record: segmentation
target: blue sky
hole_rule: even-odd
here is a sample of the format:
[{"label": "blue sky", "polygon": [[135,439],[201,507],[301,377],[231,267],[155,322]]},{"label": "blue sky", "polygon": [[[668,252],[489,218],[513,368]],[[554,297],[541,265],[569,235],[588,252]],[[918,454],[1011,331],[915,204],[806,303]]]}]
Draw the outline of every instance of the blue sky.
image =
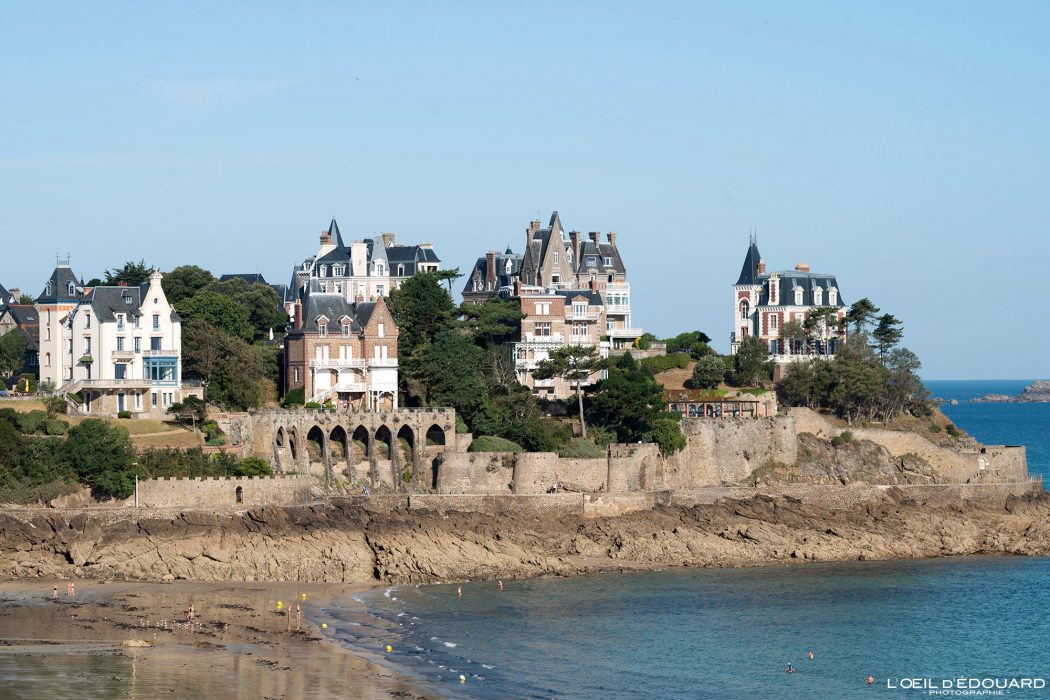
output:
[{"label": "blue sky", "polygon": [[221,272],[263,272],[270,281],[286,282],[292,265],[315,250],[319,232],[335,214],[347,239],[393,230],[403,242],[431,241],[447,265],[466,269],[489,247],[521,249],[528,220],[558,210],[568,229],[617,231],[632,282],[635,323],[662,335],[700,327],[725,351],[731,326],[731,291],[753,227],[769,268],[788,268],[803,259],[816,271],[836,273],[847,302],[865,295],[904,321],[906,344],[921,355],[929,378],[1026,378],[1050,375],[1044,357],[1050,333],[1038,300],[1048,252],[1050,53],[1046,43],[1050,6],[1044,3],[890,2],[650,3],[182,3],[28,3],[6,8],[0,27],[0,239],[0,282],[39,294],[58,252],[71,254],[75,272],[89,278],[128,259],[143,258],[164,270],[188,262]]}]

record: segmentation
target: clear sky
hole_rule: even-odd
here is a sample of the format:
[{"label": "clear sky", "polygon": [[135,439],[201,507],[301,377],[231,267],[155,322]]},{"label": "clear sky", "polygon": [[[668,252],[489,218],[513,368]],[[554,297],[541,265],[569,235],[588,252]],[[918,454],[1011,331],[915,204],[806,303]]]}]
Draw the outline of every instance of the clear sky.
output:
[{"label": "clear sky", "polygon": [[261,272],[272,282],[288,282],[292,265],[316,250],[318,234],[334,214],[347,240],[392,230],[404,242],[431,241],[446,265],[466,269],[489,248],[522,248],[527,221],[558,210],[567,229],[617,231],[632,285],[635,322],[661,336],[699,327],[727,351],[732,295],[752,227],[771,270],[807,261],[814,271],[835,273],[847,303],[865,295],[904,321],[905,343],[922,357],[929,378],[1029,378],[1049,376],[1050,325],[1040,298],[1048,252],[1050,137],[1050,3],[889,2],[643,3],[529,1],[518,3],[23,3],[5,8],[0,28],[0,282],[38,295],[60,251],[85,279],[139,257],[163,270],[190,262],[218,272]]}]

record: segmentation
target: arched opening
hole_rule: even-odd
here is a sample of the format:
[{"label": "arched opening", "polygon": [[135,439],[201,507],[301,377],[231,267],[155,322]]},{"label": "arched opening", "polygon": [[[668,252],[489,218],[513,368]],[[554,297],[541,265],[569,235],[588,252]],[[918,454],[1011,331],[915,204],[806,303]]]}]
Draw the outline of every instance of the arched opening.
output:
[{"label": "arched opening", "polygon": [[376,431],[375,438],[375,444],[376,454],[379,459],[390,459],[392,455],[393,441],[393,437],[391,432],[387,426],[383,425]]},{"label": "arched opening", "polygon": [[436,424],[434,424],[426,431],[426,444],[428,447],[433,446],[444,446],[446,443],[446,438],[444,430]]},{"label": "arched opening", "polygon": [[344,461],[349,457],[348,445],[348,438],[345,429],[341,426],[337,426],[330,432],[330,447],[331,455],[333,460]]},{"label": "arched opening", "polygon": [[235,490],[235,502],[239,504],[243,502],[243,487],[237,486]]},{"label": "arched opening", "polygon": [[411,481],[416,476],[415,471],[415,437],[413,431],[408,425],[405,425],[398,431],[396,445],[403,478],[407,481]]},{"label": "arched opening", "polygon": [[276,433],[275,438],[275,443],[277,447],[282,448],[286,446],[287,441],[283,427],[279,427]]},{"label": "arched opening", "polygon": [[299,444],[298,434],[295,428],[291,428],[287,434],[289,451],[291,456],[293,465],[297,463],[299,456],[300,445]]},{"label": "arched opening", "polygon": [[364,426],[360,425],[353,431],[350,447],[353,453],[354,461],[358,462],[366,460],[369,456],[369,432]]},{"label": "arched opening", "polygon": [[306,446],[307,451],[310,461],[317,462],[321,462],[323,457],[325,436],[323,431],[319,427],[315,425],[308,431]]}]

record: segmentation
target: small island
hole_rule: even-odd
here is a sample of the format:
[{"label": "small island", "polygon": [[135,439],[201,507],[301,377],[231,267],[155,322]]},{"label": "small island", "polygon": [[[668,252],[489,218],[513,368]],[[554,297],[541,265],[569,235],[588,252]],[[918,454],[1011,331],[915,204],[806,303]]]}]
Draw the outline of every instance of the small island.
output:
[{"label": "small island", "polygon": [[1027,403],[1050,402],[1050,381],[1041,380],[1028,385],[1020,394],[1013,396],[1002,394],[990,394],[985,396],[972,399],[972,402],[1017,403]]}]

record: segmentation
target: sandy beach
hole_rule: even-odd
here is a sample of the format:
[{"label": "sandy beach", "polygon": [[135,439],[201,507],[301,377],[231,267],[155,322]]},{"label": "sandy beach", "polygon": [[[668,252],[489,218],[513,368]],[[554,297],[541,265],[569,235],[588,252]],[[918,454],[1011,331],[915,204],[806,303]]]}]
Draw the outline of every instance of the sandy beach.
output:
[{"label": "sandy beach", "polygon": [[[76,582],[75,596],[67,596],[65,580],[0,583],[0,687],[5,698],[289,698],[429,698],[396,673],[353,654],[326,638],[335,629],[321,630],[321,621],[308,619],[302,594],[310,601],[310,610],[335,593],[348,595],[370,588],[363,585],[180,583],[173,584]],[[303,623],[296,630],[295,602],[303,604]],[[187,610],[192,603],[196,614],[193,629],[187,623]],[[277,600],[293,610],[290,617],[277,611]],[[51,597],[56,584],[59,597]]]}]

